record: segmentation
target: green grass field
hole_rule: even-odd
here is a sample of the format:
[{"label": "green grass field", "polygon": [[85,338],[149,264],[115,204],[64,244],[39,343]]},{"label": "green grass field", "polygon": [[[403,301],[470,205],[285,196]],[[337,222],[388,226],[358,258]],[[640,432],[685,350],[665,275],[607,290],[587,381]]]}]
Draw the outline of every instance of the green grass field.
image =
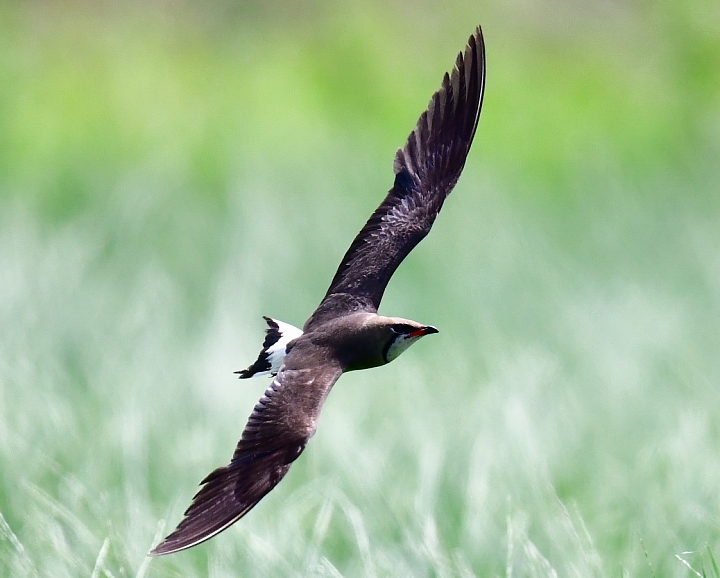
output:
[{"label": "green grass field", "polygon": [[[401,576],[720,577],[720,8],[716,1],[576,4],[553,0],[533,4],[459,1],[443,8],[424,2],[309,3],[91,3],[0,3],[0,577]],[[232,373],[253,361],[263,340],[263,313],[300,326],[317,305],[350,241],[392,183],[392,158],[477,23],[484,26],[488,56],[487,94],[476,140],[462,178],[430,235],[398,270],[380,311],[432,324],[441,329],[387,367],[343,376],[327,401],[317,434],[284,481],[238,524],[200,547],[158,559],[145,557],[150,548],[176,525],[205,474],[228,461],[248,416],[268,381],[239,382]]]}]

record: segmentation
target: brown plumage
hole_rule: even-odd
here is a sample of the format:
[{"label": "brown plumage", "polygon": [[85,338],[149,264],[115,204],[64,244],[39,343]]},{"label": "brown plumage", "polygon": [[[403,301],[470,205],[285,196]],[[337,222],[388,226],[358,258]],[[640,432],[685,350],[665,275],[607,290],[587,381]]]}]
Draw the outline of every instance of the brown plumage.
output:
[{"label": "brown plumage", "polygon": [[243,378],[265,373],[276,374],[270,386],[254,408],[230,463],[208,474],[176,530],[149,554],[158,556],[191,547],[219,533],[246,514],[285,476],[293,461],[299,457],[316,428],[319,415],[329,391],[343,372],[387,364],[422,336],[437,332],[436,328],[408,320],[381,316],[376,313],[388,282],[403,259],[426,236],[461,173],[475,133],[482,104],[485,76],[485,57],[482,33],[479,26],[458,58],[453,72],[445,75],[440,89],[434,94],[403,149],[398,150],[394,163],[395,180],[392,188],[354,240],[342,260],[322,302],[300,330],[266,318],[269,327],[259,360],[239,374]]}]

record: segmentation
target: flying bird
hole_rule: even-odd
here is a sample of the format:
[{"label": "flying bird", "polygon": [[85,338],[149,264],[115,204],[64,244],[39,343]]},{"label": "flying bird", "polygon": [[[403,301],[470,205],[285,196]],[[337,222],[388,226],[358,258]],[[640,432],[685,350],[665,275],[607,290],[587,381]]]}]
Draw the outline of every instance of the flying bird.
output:
[{"label": "flying bird", "polygon": [[387,365],[423,336],[439,332],[435,327],[402,318],[378,315],[378,309],[389,279],[406,256],[426,236],[462,171],[478,124],[485,84],[485,51],[481,27],[477,28],[458,58],[451,74],[445,74],[440,88],[433,96],[403,148],[397,151],[394,161],[394,184],[347,250],[320,304],[301,329],[265,316],[268,327],[260,356],[252,365],[239,373],[240,379],[269,374],[273,381],[253,409],[230,463],[206,476],[179,526],[149,554],[162,555],[192,547],[218,534],[244,516],[279,483],[314,434],[322,406],[333,385],[344,372]]}]

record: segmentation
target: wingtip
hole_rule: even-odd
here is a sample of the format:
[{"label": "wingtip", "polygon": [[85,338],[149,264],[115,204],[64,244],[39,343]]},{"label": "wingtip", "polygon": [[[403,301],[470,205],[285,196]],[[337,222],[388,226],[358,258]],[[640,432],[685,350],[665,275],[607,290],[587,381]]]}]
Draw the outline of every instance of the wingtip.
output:
[{"label": "wingtip", "polygon": [[165,554],[166,553],[159,550],[160,545],[147,553],[146,556],[151,557],[157,557]]},{"label": "wingtip", "polygon": [[197,544],[194,543],[177,547],[173,547],[168,544],[164,541],[155,548],[149,552],[148,552],[147,556],[152,557],[157,557],[172,554],[189,548]]},{"label": "wingtip", "polygon": [[481,53],[485,51],[483,50],[484,46],[484,37],[482,27],[481,25],[478,25],[473,33],[470,37],[468,41],[468,45],[474,42],[477,46]]},{"label": "wingtip", "polygon": [[147,557],[157,557],[170,554],[179,550],[170,548],[168,544],[167,539],[165,539],[159,544],[154,548],[147,553]]},{"label": "wingtip", "polygon": [[213,531],[197,535],[188,534],[180,527],[179,527],[148,553],[147,556],[154,557],[162,556],[182,551],[200,544],[210,539],[232,524],[234,520]]},{"label": "wingtip", "polygon": [[177,529],[167,536],[158,544],[154,548],[148,552],[147,556],[156,557],[167,555],[187,549],[199,543],[204,540],[188,540],[179,535],[179,529]]},{"label": "wingtip", "polygon": [[157,546],[148,552],[147,556],[154,557],[164,556],[186,550],[203,542],[213,537],[216,533],[209,535],[198,540],[186,541],[181,539],[177,540],[172,539],[174,533],[170,535]]},{"label": "wingtip", "polygon": [[464,50],[459,52],[452,71],[444,74],[440,89],[433,94],[427,108],[421,115],[415,128],[410,134],[404,148],[397,150],[394,161],[394,171],[396,175],[404,170],[418,179],[434,178],[427,173],[433,170],[433,166],[425,166],[429,151],[443,150],[449,158],[443,163],[437,163],[437,178],[444,178],[452,171],[459,177],[476,131],[484,96],[486,65],[484,40],[481,26],[477,26],[474,32],[469,38]]}]

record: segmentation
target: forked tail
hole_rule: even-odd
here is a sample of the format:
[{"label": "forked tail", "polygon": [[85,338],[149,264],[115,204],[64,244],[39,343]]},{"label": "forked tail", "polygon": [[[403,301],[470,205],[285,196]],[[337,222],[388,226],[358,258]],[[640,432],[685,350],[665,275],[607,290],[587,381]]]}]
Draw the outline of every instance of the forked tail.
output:
[{"label": "forked tail", "polygon": [[268,375],[272,376],[276,375],[280,368],[288,351],[288,346],[290,342],[302,335],[303,331],[289,324],[264,316],[264,318],[268,326],[262,349],[256,361],[246,369],[234,372],[242,379],[264,375]]}]

